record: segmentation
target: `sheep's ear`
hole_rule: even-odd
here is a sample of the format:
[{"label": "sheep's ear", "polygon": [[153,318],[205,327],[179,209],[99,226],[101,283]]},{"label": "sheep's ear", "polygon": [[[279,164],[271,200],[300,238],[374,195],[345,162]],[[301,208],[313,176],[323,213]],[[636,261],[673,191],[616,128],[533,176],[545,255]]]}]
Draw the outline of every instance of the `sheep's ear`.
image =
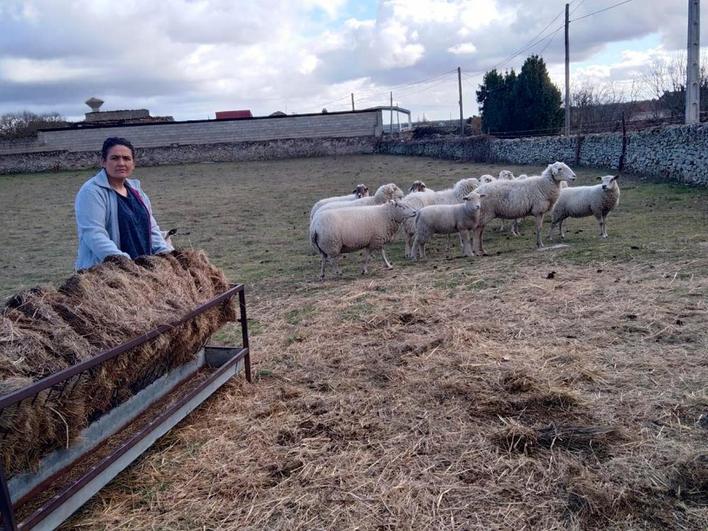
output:
[{"label": "sheep's ear", "polygon": [[614,181],[620,178],[620,177],[619,173],[618,175],[615,175],[612,180]]},{"label": "sheep's ear", "polygon": [[554,163],[551,168],[551,172],[553,176],[557,176],[558,174],[559,169],[558,168],[558,164],[556,163]]},{"label": "sheep's ear", "polygon": [[483,198],[487,196],[487,194],[483,193],[482,194],[478,194],[480,198]]},{"label": "sheep's ear", "polygon": [[601,176],[597,176],[596,179],[596,180],[601,181],[602,179],[602,177]]}]

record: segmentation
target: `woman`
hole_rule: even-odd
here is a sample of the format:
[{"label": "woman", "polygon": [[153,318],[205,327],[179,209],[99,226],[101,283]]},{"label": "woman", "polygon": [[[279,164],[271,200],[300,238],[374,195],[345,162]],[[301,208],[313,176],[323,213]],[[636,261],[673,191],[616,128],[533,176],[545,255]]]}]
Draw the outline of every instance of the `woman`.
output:
[{"label": "woman", "polygon": [[75,266],[77,270],[87,268],[102,262],[107,256],[120,255],[133,259],[142,255],[171,251],[172,247],[166,243],[152,214],[150,202],[137,179],[129,179],[135,167],[134,149],[131,143],[124,138],[110,137],[103,143],[101,159],[103,169],[83,185],[76,196],[75,207],[79,245]]}]

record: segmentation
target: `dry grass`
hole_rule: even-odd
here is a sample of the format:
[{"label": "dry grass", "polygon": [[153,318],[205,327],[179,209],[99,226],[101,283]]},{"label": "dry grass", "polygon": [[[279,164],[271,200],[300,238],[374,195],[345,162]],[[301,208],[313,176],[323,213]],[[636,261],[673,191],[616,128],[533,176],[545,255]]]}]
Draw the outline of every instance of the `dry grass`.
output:
[{"label": "dry grass", "polygon": [[[258,381],[254,387],[237,380],[183,425],[169,434],[152,453],[107,488],[70,523],[75,527],[230,528],[481,528],[704,528],[708,520],[706,501],[706,386],[707,381],[706,280],[666,279],[658,267],[607,267],[600,278],[588,266],[569,266],[550,280],[546,271],[527,266],[500,277],[491,261],[478,261],[473,271],[464,263],[438,275],[424,272],[303,286],[313,297],[295,294],[261,302],[251,312],[269,325],[255,339]],[[450,290],[435,287],[436,276],[467,271],[467,281]],[[680,264],[686,270],[707,264],[696,261]],[[474,288],[482,278],[490,282],[484,290]]]}]

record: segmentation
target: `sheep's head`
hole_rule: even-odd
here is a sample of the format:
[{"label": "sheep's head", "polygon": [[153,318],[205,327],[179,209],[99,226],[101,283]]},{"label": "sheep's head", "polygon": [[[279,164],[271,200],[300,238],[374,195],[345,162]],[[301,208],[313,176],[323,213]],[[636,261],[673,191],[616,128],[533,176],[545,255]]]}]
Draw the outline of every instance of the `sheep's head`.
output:
[{"label": "sheep's head", "polygon": [[426,191],[427,187],[425,183],[421,180],[415,180],[412,184],[408,191],[411,192],[422,192]]},{"label": "sheep's head", "polygon": [[404,195],[401,189],[397,185],[393,183],[388,183],[390,184],[383,185],[378,188],[375,194],[376,197],[380,198],[381,202],[390,200],[395,199],[401,199]]},{"label": "sheep's head", "polygon": [[544,175],[550,174],[554,181],[574,181],[576,177],[575,174],[565,163],[557,161],[549,165],[544,172]]},{"label": "sheep's head", "polygon": [[499,173],[498,179],[501,180],[514,180],[515,178],[513,173],[509,170],[501,170]]},{"label": "sheep's head", "polygon": [[518,180],[524,180],[528,178],[528,175],[526,174],[521,174],[515,178]]},{"label": "sheep's head", "polygon": [[495,181],[497,179],[491,175],[487,174],[481,176],[479,180],[483,184],[487,184]]},{"label": "sheep's head", "polygon": [[601,177],[597,177],[597,179],[602,181],[602,190],[605,191],[616,189],[618,187],[617,180],[619,177],[619,175],[606,175]]},{"label": "sheep's head", "polygon": [[415,217],[417,213],[415,209],[403,202],[397,199],[393,199],[386,202],[393,209],[394,213],[394,218],[397,222],[401,222],[406,219]]},{"label": "sheep's head", "polygon": [[356,198],[367,197],[369,196],[369,187],[364,184],[358,184],[355,188],[352,193],[356,195]]},{"label": "sheep's head", "polygon": [[454,195],[461,201],[467,195],[474,190],[479,186],[479,180],[475,178],[465,178],[457,182],[454,187]]},{"label": "sheep's head", "polygon": [[462,198],[467,208],[471,208],[475,213],[478,213],[481,207],[481,198],[485,197],[485,194],[480,194],[476,192],[471,192]]}]

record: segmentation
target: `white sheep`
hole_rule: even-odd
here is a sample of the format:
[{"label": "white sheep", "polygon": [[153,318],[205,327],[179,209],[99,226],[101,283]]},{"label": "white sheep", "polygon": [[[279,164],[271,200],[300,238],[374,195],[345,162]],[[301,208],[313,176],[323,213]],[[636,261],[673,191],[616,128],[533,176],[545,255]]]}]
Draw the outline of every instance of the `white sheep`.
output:
[{"label": "white sheep", "polygon": [[364,197],[349,201],[335,201],[327,203],[319,208],[316,213],[327,210],[342,208],[346,208],[379,205],[391,200],[398,199],[402,199],[404,195],[400,188],[395,183],[390,183],[381,186],[377,189],[373,196]]},{"label": "white sheep", "polygon": [[479,221],[479,215],[482,195],[475,192],[471,192],[463,198],[463,204],[445,205],[435,205],[427,206],[419,210],[415,218],[415,236],[412,248],[412,258],[425,257],[425,246],[428,240],[435,234],[450,234],[458,232],[462,240],[463,256],[472,256],[472,250],[469,239],[469,230],[475,230]]},{"label": "white sheep", "polygon": [[519,181],[498,181],[480,186],[476,191],[486,196],[482,204],[479,224],[474,233],[473,251],[477,254],[484,254],[483,243],[483,234],[485,226],[494,218],[511,219],[518,219],[530,215],[535,216],[536,230],[536,247],[543,247],[541,236],[541,229],[545,213],[551,210],[560,195],[560,182],[564,180],[575,180],[575,174],[567,165],[561,162],[556,162],[548,165],[541,176],[535,176]]},{"label": "white sheep", "polygon": [[[477,178],[465,178],[460,180],[451,188],[435,192],[430,190],[423,192],[414,192],[407,195],[402,201],[408,205],[417,210],[429,205],[450,204],[461,203],[466,195],[467,195],[480,185]],[[412,257],[411,251],[415,232],[415,221],[412,219],[403,222],[403,229],[405,241],[405,257]]]},{"label": "white sheep", "polygon": [[[511,181],[515,180],[514,174],[509,170],[500,170],[497,180],[502,180]],[[511,234],[514,235],[519,235],[515,233],[515,227],[519,227],[518,226],[517,220],[514,220],[511,225]],[[501,218],[500,222],[499,231],[503,232],[506,228],[505,220]]]},{"label": "white sheep", "polygon": [[601,238],[607,238],[606,219],[609,213],[619,204],[620,190],[617,180],[619,176],[606,175],[598,178],[602,181],[600,184],[592,186],[569,187],[562,190],[551,212],[551,227],[549,233],[549,240],[552,235],[554,227],[558,224],[560,237],[564,240],[563,221],[569,217],[579,218],[594,215],[599,224]]},{"label": "white sheep", "polygon": [[362,274],[366,273],[371,250],[380,250],[385,264],[389,270],[393,267],[386,257],[384,245],[392,239],[405,219],[414,217],[416,213],[414,209],[398,200],[392,200],[380,205],[322,210],[317,213],[310,226],[310,239],[313,246],[321,255],[320,279],[324,279],[325,262],[331,260],[337,276],[342,276],[338,258],[341,254],[364,250]]},{"label": "white sheep", "polygon": [[493,182],[497,180],[495,177],[489,174],[485,174],[480,177],[479,180],[481,184],[487,184]]},{"label": "white sheep", "polygon": [[320,207],[331,202],[352,201],[360,198],[369,196],[369,188],[364,184],[358,184],[351,194],[330,197],[321,199],[315,203],[311,210],[310,219],[311,219]]},{"label": "white sheep", "polygon": [[496,180],[515,180],[514,173],[509,170],[501,170],[499,173],[498,179]]}]

